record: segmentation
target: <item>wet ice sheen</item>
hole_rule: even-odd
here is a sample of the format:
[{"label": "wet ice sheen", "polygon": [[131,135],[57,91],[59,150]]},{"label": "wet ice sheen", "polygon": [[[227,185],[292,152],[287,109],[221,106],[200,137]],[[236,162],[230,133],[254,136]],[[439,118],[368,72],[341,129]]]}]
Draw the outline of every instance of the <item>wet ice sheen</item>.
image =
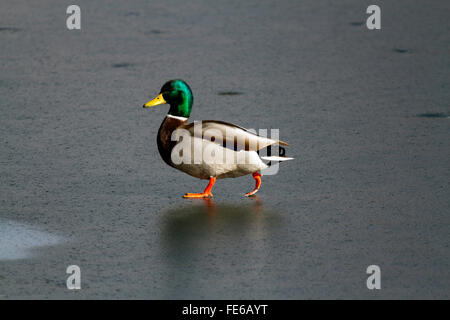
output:
[{"label": "wet ice sheen", "polygon": [[33,256],[33,249],[46,246],[56,245],[64,241],[62,237],[51,234],[47,232],[37,230],[32,226],[25,224],[19,223],[9,220],[0,220],[0,260],[13,260],[29,258]]}]

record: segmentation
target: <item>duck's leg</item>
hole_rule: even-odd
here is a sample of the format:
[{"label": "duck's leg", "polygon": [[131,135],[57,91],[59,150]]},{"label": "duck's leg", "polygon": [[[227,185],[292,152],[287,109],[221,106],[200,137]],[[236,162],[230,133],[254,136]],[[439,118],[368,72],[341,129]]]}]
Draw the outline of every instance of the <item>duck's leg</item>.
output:
[{"label": "duck's leg", "polygon": [[184,195],[184,198],[207,198],[211,197],[212,198],[213,196],[211,192],[213,186],[216,180],[216,178],[214,177],[210,177],[209,183],[205,189],[203,193],[188,193]]},{"label": "duck's leg", "polygon": [[253,177],[255,180],[255,188],[250,192],[244,195],[248,197],[251,196],[257,193],[261,185],[261,174],[257,172],[255,172],[253,173]]}]

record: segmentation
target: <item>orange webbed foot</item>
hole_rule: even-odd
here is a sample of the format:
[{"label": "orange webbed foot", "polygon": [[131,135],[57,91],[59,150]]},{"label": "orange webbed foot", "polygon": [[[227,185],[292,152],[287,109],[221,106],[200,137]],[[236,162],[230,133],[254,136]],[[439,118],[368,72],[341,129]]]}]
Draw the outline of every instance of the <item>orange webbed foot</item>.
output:
[{"label": "orange webbed foot", "polygon": [[213,198],[213,196],[211,192],[204,192],[202,193],[188,193],[183,196],[185,198]]},{"label": "orange webbed foot", "polygon": [[184,198],[212,198],[213,196],[211,192],[213,186],[216,180],[216,178],[214,177],[210,177],[210,180],[208,185],[205,189],[203,193],[188,193],[184,195]]},{"label": "orange webbed foot", "polygon": [[255,180],[255,188],[250,192],[245,194],[246,197],[248,197],[252,196],[257,193],[260,187],[262,182],[261,181],[261,174],[257,172],[255,172],[253,173],[253,177]]}]

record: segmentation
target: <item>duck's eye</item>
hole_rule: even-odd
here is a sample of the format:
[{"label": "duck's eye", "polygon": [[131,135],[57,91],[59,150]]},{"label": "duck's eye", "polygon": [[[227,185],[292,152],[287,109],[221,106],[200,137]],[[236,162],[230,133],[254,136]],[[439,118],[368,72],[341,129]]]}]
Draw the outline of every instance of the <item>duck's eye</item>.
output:
[{"label": "duck's eye", "polygon": [[170,92],[170,95],[173,100],[177,100],[177,101],[182,99],[183,95],[183,92],[176,90],[174,90]]},{"label": "duck's eye", "polygon": [[175,90],[171,91],[169,91],[163,92],[163,96],[166,101],[171,102],[176,102],[179,97],[179,92]]}]

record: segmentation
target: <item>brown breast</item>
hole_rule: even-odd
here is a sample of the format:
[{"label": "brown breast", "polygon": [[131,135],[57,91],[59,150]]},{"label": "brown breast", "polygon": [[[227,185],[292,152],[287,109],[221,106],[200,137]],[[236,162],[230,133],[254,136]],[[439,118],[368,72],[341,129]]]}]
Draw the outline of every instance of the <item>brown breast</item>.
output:
[{"label": "brown breast", "polygon": [[175,145],[176,141],[171,141],[171,136],[174,130],[180,126],[186,123],[187,119],[185,120],[180,119],[172,117],[168,115],[161,124],[158,132],[157,141],[158,149],[160,154],[162,158],[168,165],[173,166],[171,159],[171,151]]}]

